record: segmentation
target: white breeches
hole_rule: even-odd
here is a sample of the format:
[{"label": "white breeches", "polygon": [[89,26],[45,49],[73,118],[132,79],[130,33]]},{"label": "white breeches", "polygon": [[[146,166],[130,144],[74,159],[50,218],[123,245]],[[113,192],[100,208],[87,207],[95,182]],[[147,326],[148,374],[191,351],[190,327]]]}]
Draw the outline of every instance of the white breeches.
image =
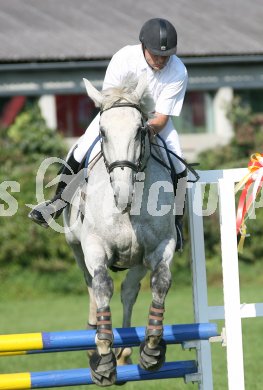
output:
[{"label": "white breeches", "polygon": [[[74,157],[76,161],[81,162],[88,150],[91,146],[99,134],[99,126],[100,114],[98,114],[91,123],[85,132],[71,149],[69,155],[75,147],[74,153]],[[160,135],[166,143],[168,149],[169,149],[180,157],[183,157],[179,141],[178,133],[174,128],[170,119],[164,129],[159,133]],[[185,170],[186,166],[182,163],[175,157],[171,155],[172,160],[177,173],[180,173]],[[100,152],[101,148],[100,141],[98,141],[93,148],[89,158],[89,162]],[[161,148],[165,161],[167,160],[166,152]],[[163,146],[162,142],[156,136],[156,140],[159,145]]]}]

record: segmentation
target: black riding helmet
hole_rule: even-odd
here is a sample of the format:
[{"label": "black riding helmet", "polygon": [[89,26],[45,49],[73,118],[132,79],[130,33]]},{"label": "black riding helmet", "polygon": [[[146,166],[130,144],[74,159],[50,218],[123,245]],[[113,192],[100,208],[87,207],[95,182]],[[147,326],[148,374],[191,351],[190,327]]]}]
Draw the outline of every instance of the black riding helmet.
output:
[{"label": "black riding helmet", "polygon": [[156,18],[146,21],[142,27],[140,32],[139,39],[146,48],[155,55],[164,56],[169,56],[175,54],[177,49],[177,33],[173,25],[167,20],[159,18]]}]

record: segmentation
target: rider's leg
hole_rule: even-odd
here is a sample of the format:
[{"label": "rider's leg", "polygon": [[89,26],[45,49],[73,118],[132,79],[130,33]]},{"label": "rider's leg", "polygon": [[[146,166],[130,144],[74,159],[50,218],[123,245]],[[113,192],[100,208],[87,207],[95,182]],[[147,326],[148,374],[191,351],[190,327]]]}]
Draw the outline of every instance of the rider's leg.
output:
[{"label": "rider's leg", "polygon": [[93,145],[91,152],[90,150],[89,158],[89,162],[92,161],[95,156],[101,151],[101,147],[100,142],[95,143],[95,140],[98,138],[99,134],[99,130],[100,114],[98,114],[93,120],[85,132],[80,138],[77,143],[77,147],[74,151],[74,155],[77,161],[82,161],[90,147]]},{"label": "rider's leg", "polygon": [[173,181],[175,196],[175,208],[176,212],[175,219],[175,223],[177,234],[177,239],[175,251],[182,251],[183,249],[184,238],[183,233],[183,220],[185,208],[186,189],[187,185],[187,170],[185,169],[184,171],[176,175],[174,181]]},{"label": "rider's leg", "polygon": [[67,204],[67,202],[62,198],[62,194],[65,189],[74,176],[78,171],[80,164],[79,162],[75,160],[74,153],[72,153],[68,158],[65,164],[60,172],[60,177],[59,182],[56,189],[54,197],[49,201],[39,204],[32,209],[28,216],[35,222],[45,227],[48,227],[51,220],[59,217],[63,211]]},{"label": "rider's leg", "polygon": [[[29,213],[29,217],[35,222],[45,227],[48,227],[51,220],[59,217],[70,200],[70,194],[67,194],[65,189],[69,187],[79,170],[80,165],[85,155],[99,134],[99,115],[97,115],[81,138],[78,141],[69,151],[65,164],[60,172],[61,176],[54,196],[51,200],[38,205]],[[98,142],[91,151],[89,162],[100,150],[100,146]]]},{"label": "rider's leg", "polygon": [[[180,144],[178,133],[170,123],[171,119],[168,124],[165,127],[159,134],[165,142],[168,149],[170,150],[181,158],[184,158]],[[185,170],[185,166],[181,161],[171,154],[170,154],[173,164],[177,174],[181,173]],[[169,162],[165,151],[162,147],[161,150],[164,158],[167,163]],[[161,146],[163,146],[162,142],[156,136],[156,139],[157,143]]]},{"label": "rider's leg", "polygon": [[[176,173],[175,177],[172,177],[173,181],[174,190],[176,199],[176,211],[175,222],[177,234],[177,238],[176,251],[183,251],[183,218],[185,206],[185,202],[187,181],[187,171],[184,164],[178,159],[174,156],[170,155],[172,161],[175,169]],[[183,156],[179,140],[178,133],[171,124],[167,126],[159,133],[163,140],[165,141],[167,148],[180,157],[183,158]],[[164,159],[168,162],[166,152],[161,148],[163,155]],[[157,136],[156,140],[160,146],[164,146]]]}]

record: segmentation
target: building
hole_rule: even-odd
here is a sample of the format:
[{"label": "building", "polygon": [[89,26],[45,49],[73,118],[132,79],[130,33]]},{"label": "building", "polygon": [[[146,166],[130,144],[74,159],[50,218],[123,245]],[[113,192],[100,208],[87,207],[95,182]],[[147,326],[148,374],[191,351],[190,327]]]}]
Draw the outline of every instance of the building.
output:
[{"label": "building", "polygon": [[128,0],[0,0],[0,112],[2,124],[6,125],[12,122],[27,99],[38,98],[48,125],[61,131],[69,138],[80,136],[97,111],[85,93],[82,77],[86,77],[100,89],[107,65],[113,53],[125,45],[138,43],[138,33],[143,23],[152,17],[163,17],[168,19],[176,26],[178,33],[178,55],[188,67],[189,82],[182,115],[176,119],[177,127],[185,154],[192,161],[200,150],[228,142],[232,135],[232,128],[225,115],[225,108],[235,93],[241,94],[252,106],[254,110],[263,112],[263,29],[262,24],[263,8],[261,0],[184,0],[157,2],[146,0],[135,2]]}]

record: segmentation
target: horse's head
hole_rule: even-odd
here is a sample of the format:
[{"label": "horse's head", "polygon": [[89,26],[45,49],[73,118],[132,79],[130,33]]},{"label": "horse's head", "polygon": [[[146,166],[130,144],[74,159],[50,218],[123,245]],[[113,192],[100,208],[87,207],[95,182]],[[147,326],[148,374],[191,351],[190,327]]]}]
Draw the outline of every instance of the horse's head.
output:
[{"label": "horse's head", "polygon": [[146,135],[143,121],[153,109],[153,102],[147,91],[147,84],[146,75],[142,75],[139,80],[135,80],[134,75],[129,74],[123,81],[118,88],[110,88],[100,93],[89,81],[84,79],[88,95],[101,110],[100,124],[101,146],[105,164],[110,177],[116,203],[119,210],[123,212],[129,209],[132,199],[135,177],[136,173],[141,171],[144,167],[146,158],[145,153],[145,139]]}]

